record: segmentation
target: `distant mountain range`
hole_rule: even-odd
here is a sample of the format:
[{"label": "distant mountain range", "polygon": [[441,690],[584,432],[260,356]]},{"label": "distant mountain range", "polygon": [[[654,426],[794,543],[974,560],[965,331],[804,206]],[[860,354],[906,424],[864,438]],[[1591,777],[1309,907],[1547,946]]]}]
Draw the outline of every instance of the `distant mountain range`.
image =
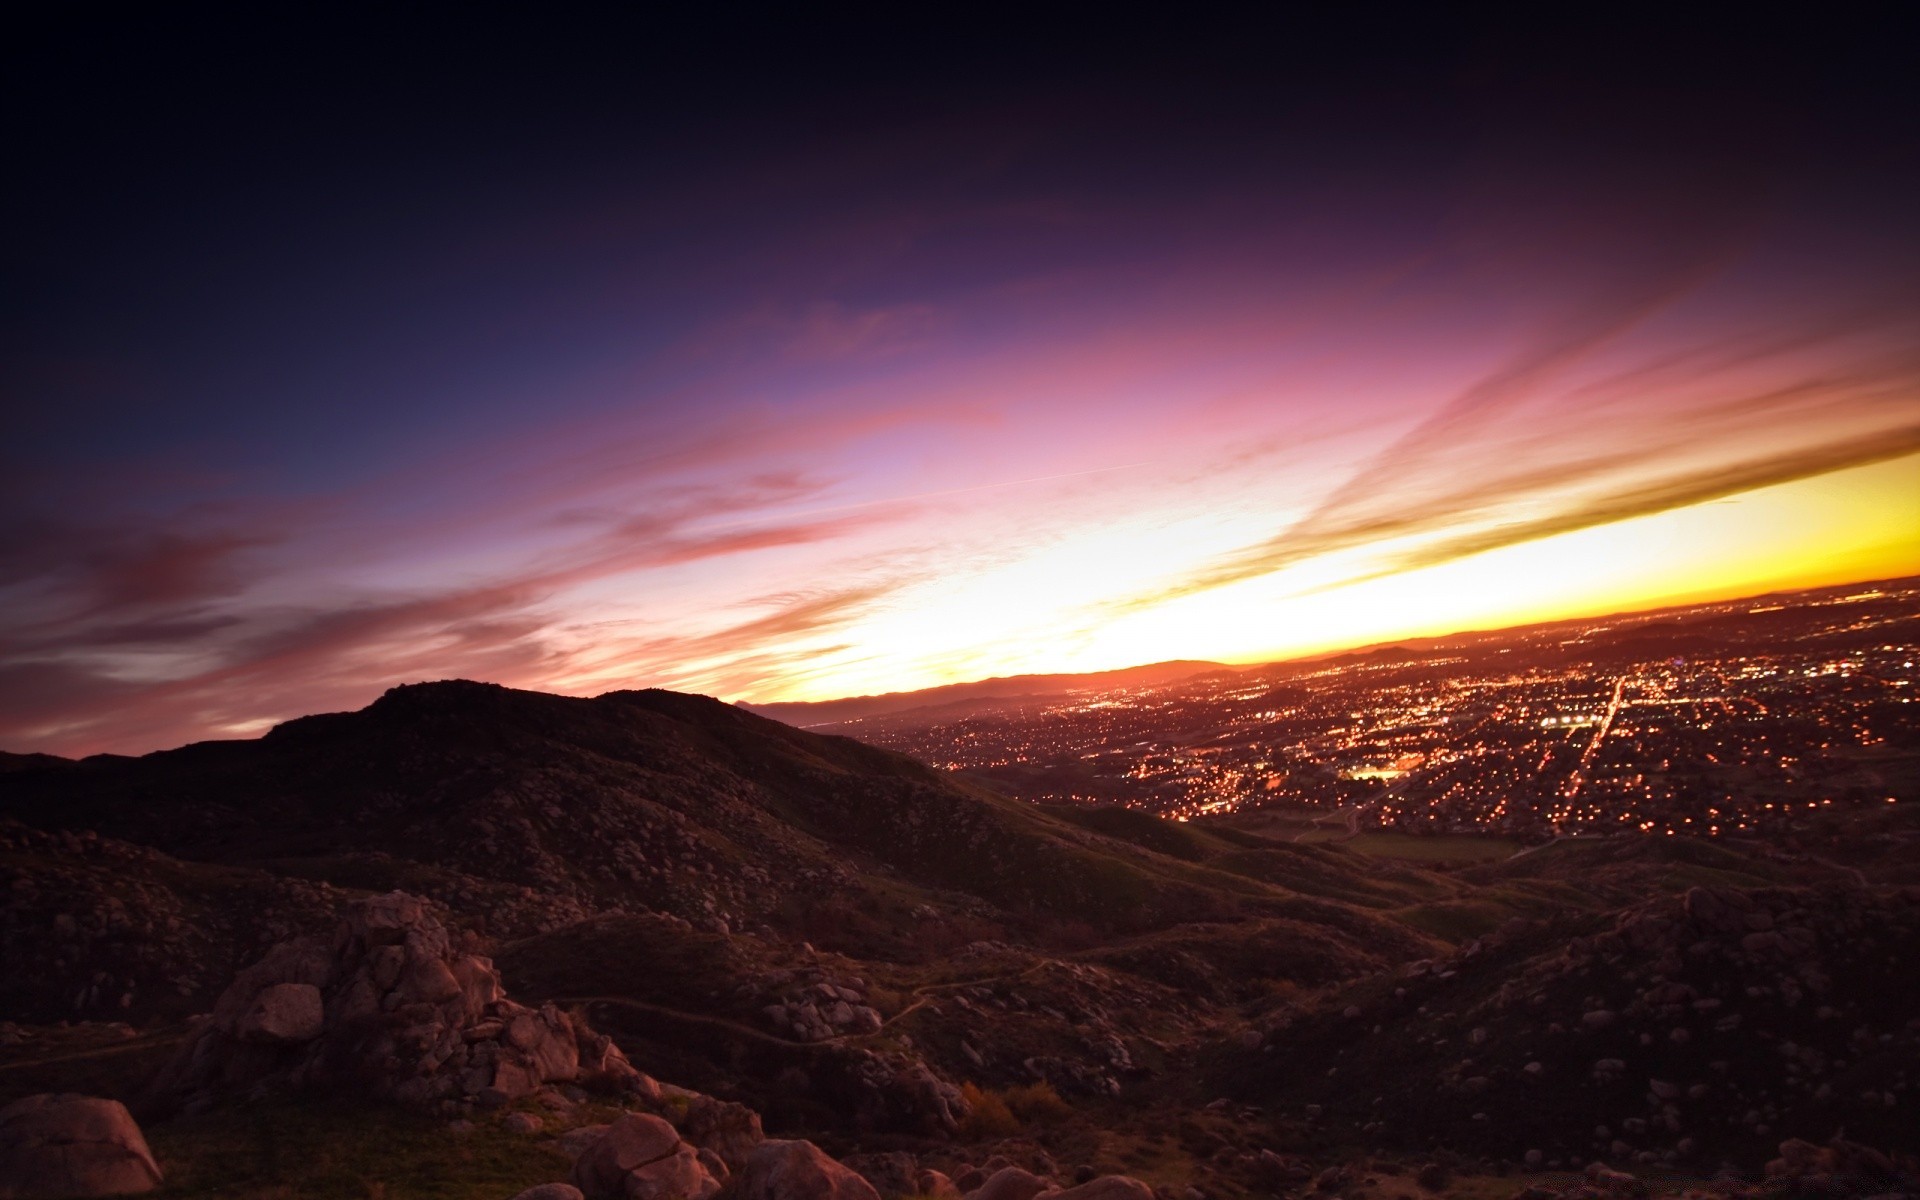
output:
[{"label": "distant mountain range", "polygon": [[1752,626],[1749,605],[1779,605],[1786,623],[1794,620],[1793,607],[1827,597],[1873,588],[1904,589],[1920,584],[1920,577],[1904,577],[1631,612],[1564,619],[1493,629],[1456,631],[1260,663],[1229,664],[1200,660],[1176,660],[1099,672],[999,677],[916,690],[813,702],[743,703],[737,707],[801,728],[825,728],[864,720],[945,709],[961,712],[972,706],[1045,701],[1076,694],[1161,687],[1221,672],[1261,678],[1354,665],[1386,665],[1457,653],[1492,654],[1504,647],[1539,646],[1577,631],[1591,630],[1590,641],[1626,652],[1652,645],[1670,654],[1717,645],[1724,625]]},{"label": "distant mountain range", "polygon": [[1108,671],[1078,674],[1042,674],[1001,677],[917,690],[823,701],[739,705],[751,712],[798,727],[822,726],[954,704],[1039,699],[1087,691],[1160,686],[1215,672],[1232,671],[1239,668],[1202,660],[1177,660]]}]

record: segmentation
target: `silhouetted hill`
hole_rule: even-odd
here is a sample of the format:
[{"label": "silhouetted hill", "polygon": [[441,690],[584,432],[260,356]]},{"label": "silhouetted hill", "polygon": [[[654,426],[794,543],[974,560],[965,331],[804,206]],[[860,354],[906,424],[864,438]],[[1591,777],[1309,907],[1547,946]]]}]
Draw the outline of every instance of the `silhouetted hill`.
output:
[{"label": "silhouetted hill", "polygon": [[[202,743],[142,757],[37,766],[0,775],[0,817],[64,836],[83,832],[160,855],[172,866],[139,869],[210,896],[207,872],[359,890],[408,889],[445,903],[465,925],[496,936],[523,936],[597,916],[660,912],[720,932],[764,928],[867,954],[913,957],[945,941],[948,926],[1043,942],[1145,932],[1184,922],[1301,917],[1300,899],[1276,874],[1222,869],[1014,801],[901,756],[843,738],[812,734],[703,697],[639,690],[582,700],[457,681],[396,687],[364,710],[290,720],[257,740]],[[144,986],[131,1006],[178,1007]],[[1359,963],[1373,956],[1350,932],[1338,934]],[[41,854],[62,854],[68,842],[39,843]],[[101,991],[99,1012],[120,1001]]]}]

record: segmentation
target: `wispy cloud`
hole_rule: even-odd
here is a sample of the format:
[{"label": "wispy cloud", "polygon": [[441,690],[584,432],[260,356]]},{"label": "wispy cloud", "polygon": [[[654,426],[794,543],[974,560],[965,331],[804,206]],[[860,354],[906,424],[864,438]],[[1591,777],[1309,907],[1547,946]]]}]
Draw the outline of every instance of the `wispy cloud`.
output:
[{"label": "wispy cloud", "polygon": [[[327,704],[358,704],[394,681],[461,674],[540,685],[576,675],[581,654],[566,635],[569,592],[597,582],[708,561],[828,542],[893,517],[880,509],[789,519],[778,510],[819,493],[824,485],[792,472],[762,472],[735,486],[667,487],[653,508],[636,512],[576,512],[557,526],[564,538],[537,544],[530,558],[467,586],[399,590],[331,587],[305,602],[270,597],[281,564],[249,561],[244,552],[274,539],[228,533],[147,537],[69,525],[13,538],[10,561],[35,568],[23,580],[41,591],[38,612],[7,622],[0,672],[0,740],[81,752],[138,740],[181,740]],[[628,683],[691,661],[744,656],[769,643],[828,627],[876,590],[799,599],[760,616],[702,636],[613,641],[594,648],[598,657],[623,656]]]},{"label": "wispy cloud", "polygon": [[[1131,611],[1270,575],[1325,556],[1380,546],[1385,558],[1332,586],[1428,567],[1496,549],[1906,455],[1920,448],[1920,426],[1911,422],[1912,398],[1920,389],[1920,356],[1899,347],[1796,368],[1793,354],[1837,345],[1868,331],[1884,335],[1904,321],[1905,311],[1880,312],[1875,319],[1773,343],[1749,338],[1709,354],[1683,354],[1566,387],[1555,380],[1644,314],[1633,305],[1583,323],[1580,336],[1560,338],[1518,357],[1457,395],[1354,469],[1302,517],[1265,540],[1232,551],[1161,586],[1113,601],[1110,611]],[[1755,389],[1745,377],[1756,364],[1775,383]]]}]

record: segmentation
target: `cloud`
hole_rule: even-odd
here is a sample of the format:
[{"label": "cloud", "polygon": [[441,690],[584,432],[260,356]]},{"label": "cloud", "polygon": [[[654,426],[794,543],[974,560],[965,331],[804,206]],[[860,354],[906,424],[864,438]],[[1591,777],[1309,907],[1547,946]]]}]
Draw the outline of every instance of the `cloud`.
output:
[{"label": "cloud", "polygon": [[[1589,322],[1581,337],[1554,339],[1548,349],[1529,351],[1442,404],[1437,412],[1357,467],[1305,516],[1271,537],[1218,557],[1166,585],[1113,601],[1105,611],[1133,611],[1278,572],[1323,556],[1402,542],[1368,578],[1427,567],[1486,551],[1912,453],[1920,428],[1911,423],[1911,399],[1920,381],[1920,355],[1900,345],[1878,354],[1858,343],[1895,328],[1903,312],[1884,310],[1803,337],[1774,340],[1755,333],[1708,350],[1670,355],[1555,389],[1552,379],[1613,335],[1619,322]],[[1818,362],[1796,360],[1810,350]]]},{"label": "cloud", "polygon": [[943,326],[938,310],[926,304],[906,304],[887,307],[855,309],[829,300],[808,305],[797,318],[779,323],[785,327],[784,350],[790,357],[810,361],[826,361],[904,353],[927,345]]},{"label": "cloud", "polygon": [[98,613],[203,600],[231,594],[243,580],[241,559],[249,551],[272,544],[281,536],[275,532],[229,528],[189,532],[132,525],[103,526],[74,521],[20,516],[0,530],[0,575],[15,583],[35,578],[78,596],[85,612]]},{"label": "cloud", "polygon": [[1714,466],[1694,473],[1645,482],[1599,495],[1579,506],[1531,520],[1509,522],[1469,533],[1447,536],[1394,556],[1380,574],[1394,574],[1436,565],[1494,549],[1707,502],[1766,487],[1902,457],[1920,451],[1920,423],[1858,439],[1792,450],[1763,458]]},{"label": "cloud", "polygon": [[[65,752],[189,738],[271,717],[287,718],[329,704],[358,705],[396,681],[463,675],[541,686],[578,674],[583,653],[565,639],[563,594],[579,585],[636,572],[780,547],[818,543],[887,518],[878,512],[707,530],[699,526],[717,515],[740,515],[772,497],[784,499],[808,490],[790,480],[762,480],[740,492],[708,490],[660,511],[625,516],[514,572],[474,586],[413,594],[370,594],[305,605],[243,606],[224,612],[185,611],[138,621],[78,621],[45,633],[0,664],[0,681],[22,699],[0,712],[0,740]],[[620,660],[629,680],[709,659],[708,675],[723,677],[724,660],[835,626],[888,590],[883,584],[789,599],[765,614],[706,634],[627,641],[607,638],[593,652]],[[128,673],[127,651],[182,650],[177,669],[159,680]],[[204,600],[200,590],[148,590],[128,599],[144,605],[165,594]]]}]

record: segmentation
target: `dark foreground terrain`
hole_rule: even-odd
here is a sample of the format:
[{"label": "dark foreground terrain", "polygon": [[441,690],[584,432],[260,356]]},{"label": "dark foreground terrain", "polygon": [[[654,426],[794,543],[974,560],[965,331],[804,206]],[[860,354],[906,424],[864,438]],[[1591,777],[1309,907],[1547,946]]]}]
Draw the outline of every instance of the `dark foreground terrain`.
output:
[{"label": "dark foreground terrain", "polygon": [[607,1194],[702,1200],[709,1183],[746,1199],[858,1196],[829,1182],[769,1184],[752,1139],[807,1139],[856,1170],[883,1196],[979,1194],[975,1200],[1028,1200],[1045,1186],[1124,1175],[1098,1195],[1223,1200],[1246,1196],[1619,1195],[1690,1189],[1831,1197],[1912,1192],[1920,1143],[1920,835],[1907,802],[1809,824],[1792,843],[1640,836],[1560,840],[1515,855],[1401,860],[1264,836],[1255,825],[1024,803],[857,741],[806,733],[697,696],[629,691],[583,701],[455,681],[397,688],[363,711],[294,720],[256,741],[202,744],[137,759],[0,757],[0,1098],[73,1091],[128,1102],[174,1195],[499,1197],[582,1172],[596,1126],[658,1118],[674,1125],[643,1186],[613,1175]]}]

